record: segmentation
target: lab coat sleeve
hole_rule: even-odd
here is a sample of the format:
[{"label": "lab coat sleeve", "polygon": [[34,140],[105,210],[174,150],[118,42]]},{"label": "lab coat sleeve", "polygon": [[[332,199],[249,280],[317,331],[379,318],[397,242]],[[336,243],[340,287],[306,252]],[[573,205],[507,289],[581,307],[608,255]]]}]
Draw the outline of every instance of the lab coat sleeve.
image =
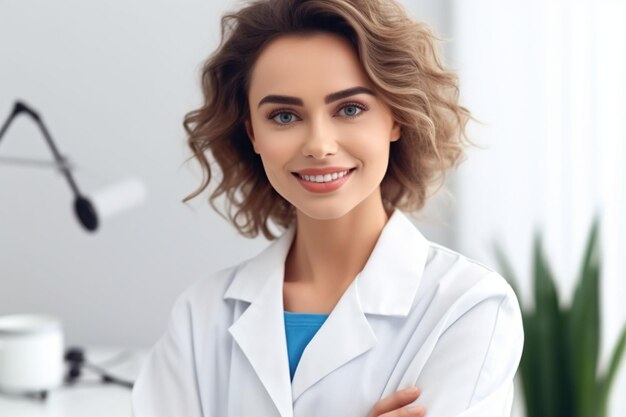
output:
[{"label": "lab coat sleeve", "polygon": [[523,346],[523,328],[520,309],[516,296],[509,285],[505,283],[503,278],[496,276],[495,282],[500,289],[487,295],[484,288],[474,294],[470,293],[455,306],[462,311],[452,315],[456,318],[440,336],[427,362],[415,383],[423,392],[415,403],[425,406],[427,417],[510,417],[514,391],[513,384],[521,357]]},{"label": "lab coat sleeve", "polygon": [[199,417],[203,416],[198,389],[195,367],[193,344],[191,308],[187,299],[184,294],[177,299],[172,310],[166,333],[156,343],[148,355],[132,391],[132,408],[134,417]]}]

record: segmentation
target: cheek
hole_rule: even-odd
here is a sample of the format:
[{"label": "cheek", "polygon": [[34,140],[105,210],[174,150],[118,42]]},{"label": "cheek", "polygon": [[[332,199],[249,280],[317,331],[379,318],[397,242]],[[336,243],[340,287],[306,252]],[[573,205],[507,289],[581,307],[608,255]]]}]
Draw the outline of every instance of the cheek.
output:
[{"label": "cheek", "polygon": [[381,129],[380,126],[373,126],[372,128],[366,129],[360,129],[358,135],[352,136],[354,140],[350,141],[350,152],[362,160],[365,164],[379,166],[386,165],[388,162],[390,149],[389,130]]},{"label": "cheek", "polygon": [[288,147],[278,141],[266,141],[262,140],[257,142],[257,149],[262,160],[265,165],[273,165],[283,163],[289,160],[291,154]]},{"label": "cheek", "polygon": [[289,146],[289,141],[283,140],[279,140],[282,138],[277,138],[257,137],[257,144],[256,148],[262,161],[266,174],[272,183],[275,183],[277,178],[281,178],[294,155],[293,146]]},{"label": "cheek", "polygon": [[264,162],[269,162],[273,160],[280,159],[283,152],[282,146],[279,146],[280,138],[275,137],[271,132],[268,132],[266,128],[258,123],[254,123],[255,141],[255,149],[259,154]]}]

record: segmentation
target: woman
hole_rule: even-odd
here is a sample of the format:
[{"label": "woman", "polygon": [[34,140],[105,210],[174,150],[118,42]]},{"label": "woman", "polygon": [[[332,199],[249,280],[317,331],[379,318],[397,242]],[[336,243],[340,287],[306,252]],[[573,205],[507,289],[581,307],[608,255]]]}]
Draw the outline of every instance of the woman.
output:
[{"label": "woman", "polygon": [[211,203],[225,195],[228,217],[244,236],[280,237],[260,255],[197,282],[180,296],[174,306],[168,329],[152,350],[132,393],[135,416],[280,416],[284,417],[333,416],[466,416],[497,417],[509,415],[513,393],[513,380],[521,355],[523,336],[519,306],[511,289],[497,273],[454,252],[427,241],[401,212],[421,209],[434,184],[461,159],[465,125],[470,113],[458,104],[456,78],[440,65],[434,47],[434,37],[423,25],[413,22],[395,2],[378,0],[260,0],[222,19],[223,41],[203,68],[202,85],[206,103],[184,119],[191,149],[205,171],[205,180],[189,200],[207,188],[213,175],[207,151],[221,168],[222,177],[211,195]]}]

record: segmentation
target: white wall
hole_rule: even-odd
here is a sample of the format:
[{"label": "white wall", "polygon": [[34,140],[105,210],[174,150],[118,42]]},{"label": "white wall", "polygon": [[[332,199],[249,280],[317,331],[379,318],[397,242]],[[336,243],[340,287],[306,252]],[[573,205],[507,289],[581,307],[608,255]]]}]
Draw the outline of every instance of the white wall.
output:
[{"label": "white wall", "polygon": [[[199,103],[198,70],[201,61],[217,43],[218,19],[223,7],[217,2],[153,2],[143,1],[96,3],[67,0],[63,2],[28,1],[3,3],[0,7],[0,118],[9,113],[15,98],[23,99],[39,110],[61,150],[76,164],[75,178],[86,195],[128,176],[136,176],[144,181],[149,196],[144,206],[104,222],[97,235],[87,235],[73,218],[70,190],[58,172],[0,164],[0,312],[49,312],[62,317],[69,343],[149,346],[162,330],[174,297],[193,280],[257,252],[266,242],[242,239],[200,200],[187,207],[179,201],[196,186],[200,174],[182,163],[187,155],[181,123],[183,115]],[[27,118],[17,119],[0,144],[0,157],[19,156],[52,160],[41,135]]]},{"label": "white wall", "polygon": [[[577,279],[587,234],[594,214],[601,216],[602,275],[600,280],[602,326],[601,367],[603,372],[626,320],[625,293],[626,249],[626,175],[624,139],[626,135],[626,63],[625,30],[626,8],[624,2],[608,0],[593,2],[573,0],[495,2],[490,0],[455,1],[452,10],[456,57],[460,69],[462,98],[483,125],[473,124],[472,134],[486,149],[473,151],[457,177],[459,204],[456,241],[461,252],[492,264],[496,239],[509,256],[519,275],[524,295],[530,295],[531,243],[536,230],[543,234],[548,259],[555,273],[563,307],[569,304]],[[612,393],[609,416],[624,416],[626,408],[626,363],[622,362]],[[523,304],[530,308],[529,297],[523,297]]]},{"label": "white wall", "polygon": [[[136,0],[93,3],[74,0],[55,2],[29,0],[0,4],[0,120],[10,113],[15,99],[23,99],[41,113],[60,150],[76,164],[75,179],[87,196],[126,177],[136,176],[145,183],[149,197],[142,207],[104,221],[98,234],[89,235],[80,228],[71,210],[72,198],[69,187],[59,172],[0,163],[0,314],[20,312],[47,312],[63,319],[68,343],[86,345],[150,346],[163,330],[173,298],[194,280],[254,254],[267,244],[264,240],[243,239],[200,198],[186,206],[179,201],[199,183],[199,171],[182,163],[187,156],[181,124],[183,115],[199,104],[198,75],[200,63],[217,44],[219,16],[236,2],[190,1],[176,2]],[[17,157],[53,160],[41,134],[30,120],[22,116],[11,127],[0,143],[0,158]],[[445,3],[404,1],[415,15],[441,29],[447,28]],[[436,240],[450,244],[451,229],[437,207],[433,208],[425,231]]]}]

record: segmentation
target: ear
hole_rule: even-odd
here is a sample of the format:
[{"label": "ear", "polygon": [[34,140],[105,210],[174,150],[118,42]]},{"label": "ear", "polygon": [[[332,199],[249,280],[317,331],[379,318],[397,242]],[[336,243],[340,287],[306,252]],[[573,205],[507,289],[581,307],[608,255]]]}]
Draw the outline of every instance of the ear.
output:
[{"label": "ear", "polygon": [[253,130],[251,121],[248,118],[244,123],[246,131],[247,134],[253,147],[255,153],[259,155],[259,153],[256,148],[256,144]]},{"label": "ear", "polygon": [[399,140],[401,136],[401,127],[399,123],[395,121],[394,121],[390,135],[390,142],[394,142]]}]

